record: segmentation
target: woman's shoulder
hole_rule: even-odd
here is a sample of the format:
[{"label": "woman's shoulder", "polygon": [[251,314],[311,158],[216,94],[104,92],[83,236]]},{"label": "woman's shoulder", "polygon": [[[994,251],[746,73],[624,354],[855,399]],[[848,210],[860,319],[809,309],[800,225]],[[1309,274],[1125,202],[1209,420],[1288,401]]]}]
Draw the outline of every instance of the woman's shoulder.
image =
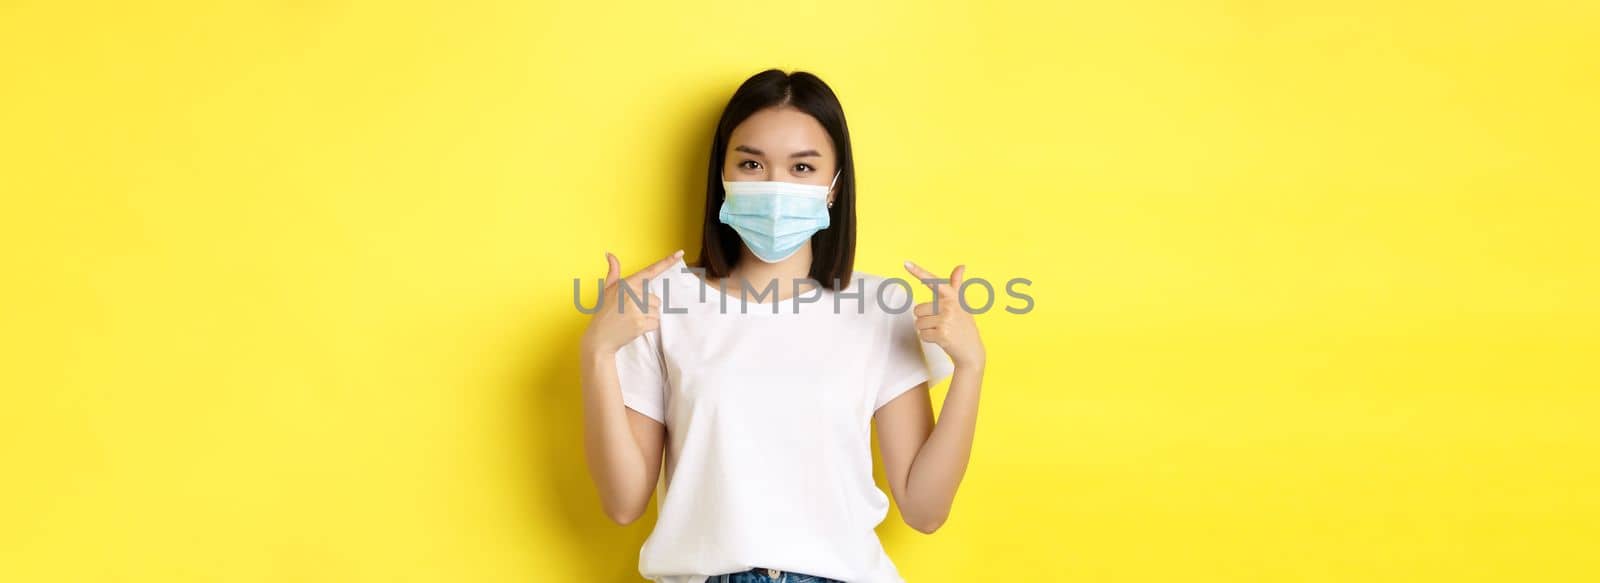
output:
[{"label": "woman's shoulder", "polygon": [[847,283],[843,282],[833,293],[852,298],[858,298],[865,304],[865,312],[890,315],[902,313],[910,303],[913,296],[913,286],[917,282],[895,277],[889,277],[862,271],[854,271]]},{"label": "woman's shoulder", "polygon": [[884,276],[868,272],[854,271],[848,282],[848,287],[841,286],[841,291],[856,292],[858,286],[869,294],[873,294],[881,290],[887,295],[890,289],[897,289],[902,292],[909,292],[917,282],[905,278]]},{"label": "woman's shoulder", "polygon": [[653,290],[658,290],[669,286],[675,291],[680,290],[692,290],[701,285],[702,281],[697,273],[704,273],[703,269],[688,265],[683,257],[652,279],[650,284]]}]

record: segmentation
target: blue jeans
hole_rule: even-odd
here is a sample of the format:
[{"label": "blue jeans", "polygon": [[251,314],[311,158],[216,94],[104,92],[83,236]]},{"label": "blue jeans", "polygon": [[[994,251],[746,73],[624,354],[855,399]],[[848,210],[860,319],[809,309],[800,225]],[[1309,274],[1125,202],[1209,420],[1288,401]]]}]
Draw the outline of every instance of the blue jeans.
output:
[{"label": "blue jeans", "polygon": [[762,568],[753,568],[746,571],[710,576],[705,583],[845,583],[839,580],[793,572]]}]

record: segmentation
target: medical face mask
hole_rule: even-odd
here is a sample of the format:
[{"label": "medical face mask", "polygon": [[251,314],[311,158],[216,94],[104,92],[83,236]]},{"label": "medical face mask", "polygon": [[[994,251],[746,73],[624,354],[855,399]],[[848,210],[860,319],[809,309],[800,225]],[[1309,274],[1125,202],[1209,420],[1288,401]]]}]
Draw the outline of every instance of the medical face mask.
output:
[{"label": "medical face mask", "polygon": [[799,250],[812,235],[830,225],[827,196],[838,179],[837,173],[832,184],[826,186],[775,181],[723,181],[725,198],[719,213],[719,220],[733,228],[741,237],[751,252],[764,262],[773,263],[786,259]]}]

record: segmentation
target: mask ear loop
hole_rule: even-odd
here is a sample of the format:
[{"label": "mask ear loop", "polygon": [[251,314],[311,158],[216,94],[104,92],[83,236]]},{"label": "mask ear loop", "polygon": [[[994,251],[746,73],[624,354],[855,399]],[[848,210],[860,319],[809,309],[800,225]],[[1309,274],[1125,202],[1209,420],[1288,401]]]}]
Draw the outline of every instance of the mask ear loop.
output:
[{"label": "mask ear loop", "polygon": [[[838,178],[842,175],[842,169],[835,173],[836,174],[833,180],[830,184],[829,190],[829,194],[831,195],[835,186],[836,186]],[[827,208],[833,208],[833,201],[830,199],[827,203]]]}]

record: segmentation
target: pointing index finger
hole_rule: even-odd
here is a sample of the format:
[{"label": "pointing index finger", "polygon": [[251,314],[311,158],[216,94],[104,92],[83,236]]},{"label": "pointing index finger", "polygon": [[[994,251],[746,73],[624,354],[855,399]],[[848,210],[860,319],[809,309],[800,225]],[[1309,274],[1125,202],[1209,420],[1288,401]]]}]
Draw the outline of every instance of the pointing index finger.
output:
[{"label": "pointing index finger", "polygon": [[631,282],[637,283],[646,279],[654,278],[662,273],[671,266],[685,253],[681,249],[676,251],[672,254],[644,268],[628,277]]},{"label": "pointing index finger", "polygon": [[940,291],[940,287],[949,279],[932,274],[918,265],[908,260],[905,263],[906,270],[915,276],[931,289],[936,292]]},{"label": "pointing index finger", "polygon": [[939,279],[918,265],[911,261],[907,260],[904,264],[905,269],[910,273],[916,276],[920,279]]}]

